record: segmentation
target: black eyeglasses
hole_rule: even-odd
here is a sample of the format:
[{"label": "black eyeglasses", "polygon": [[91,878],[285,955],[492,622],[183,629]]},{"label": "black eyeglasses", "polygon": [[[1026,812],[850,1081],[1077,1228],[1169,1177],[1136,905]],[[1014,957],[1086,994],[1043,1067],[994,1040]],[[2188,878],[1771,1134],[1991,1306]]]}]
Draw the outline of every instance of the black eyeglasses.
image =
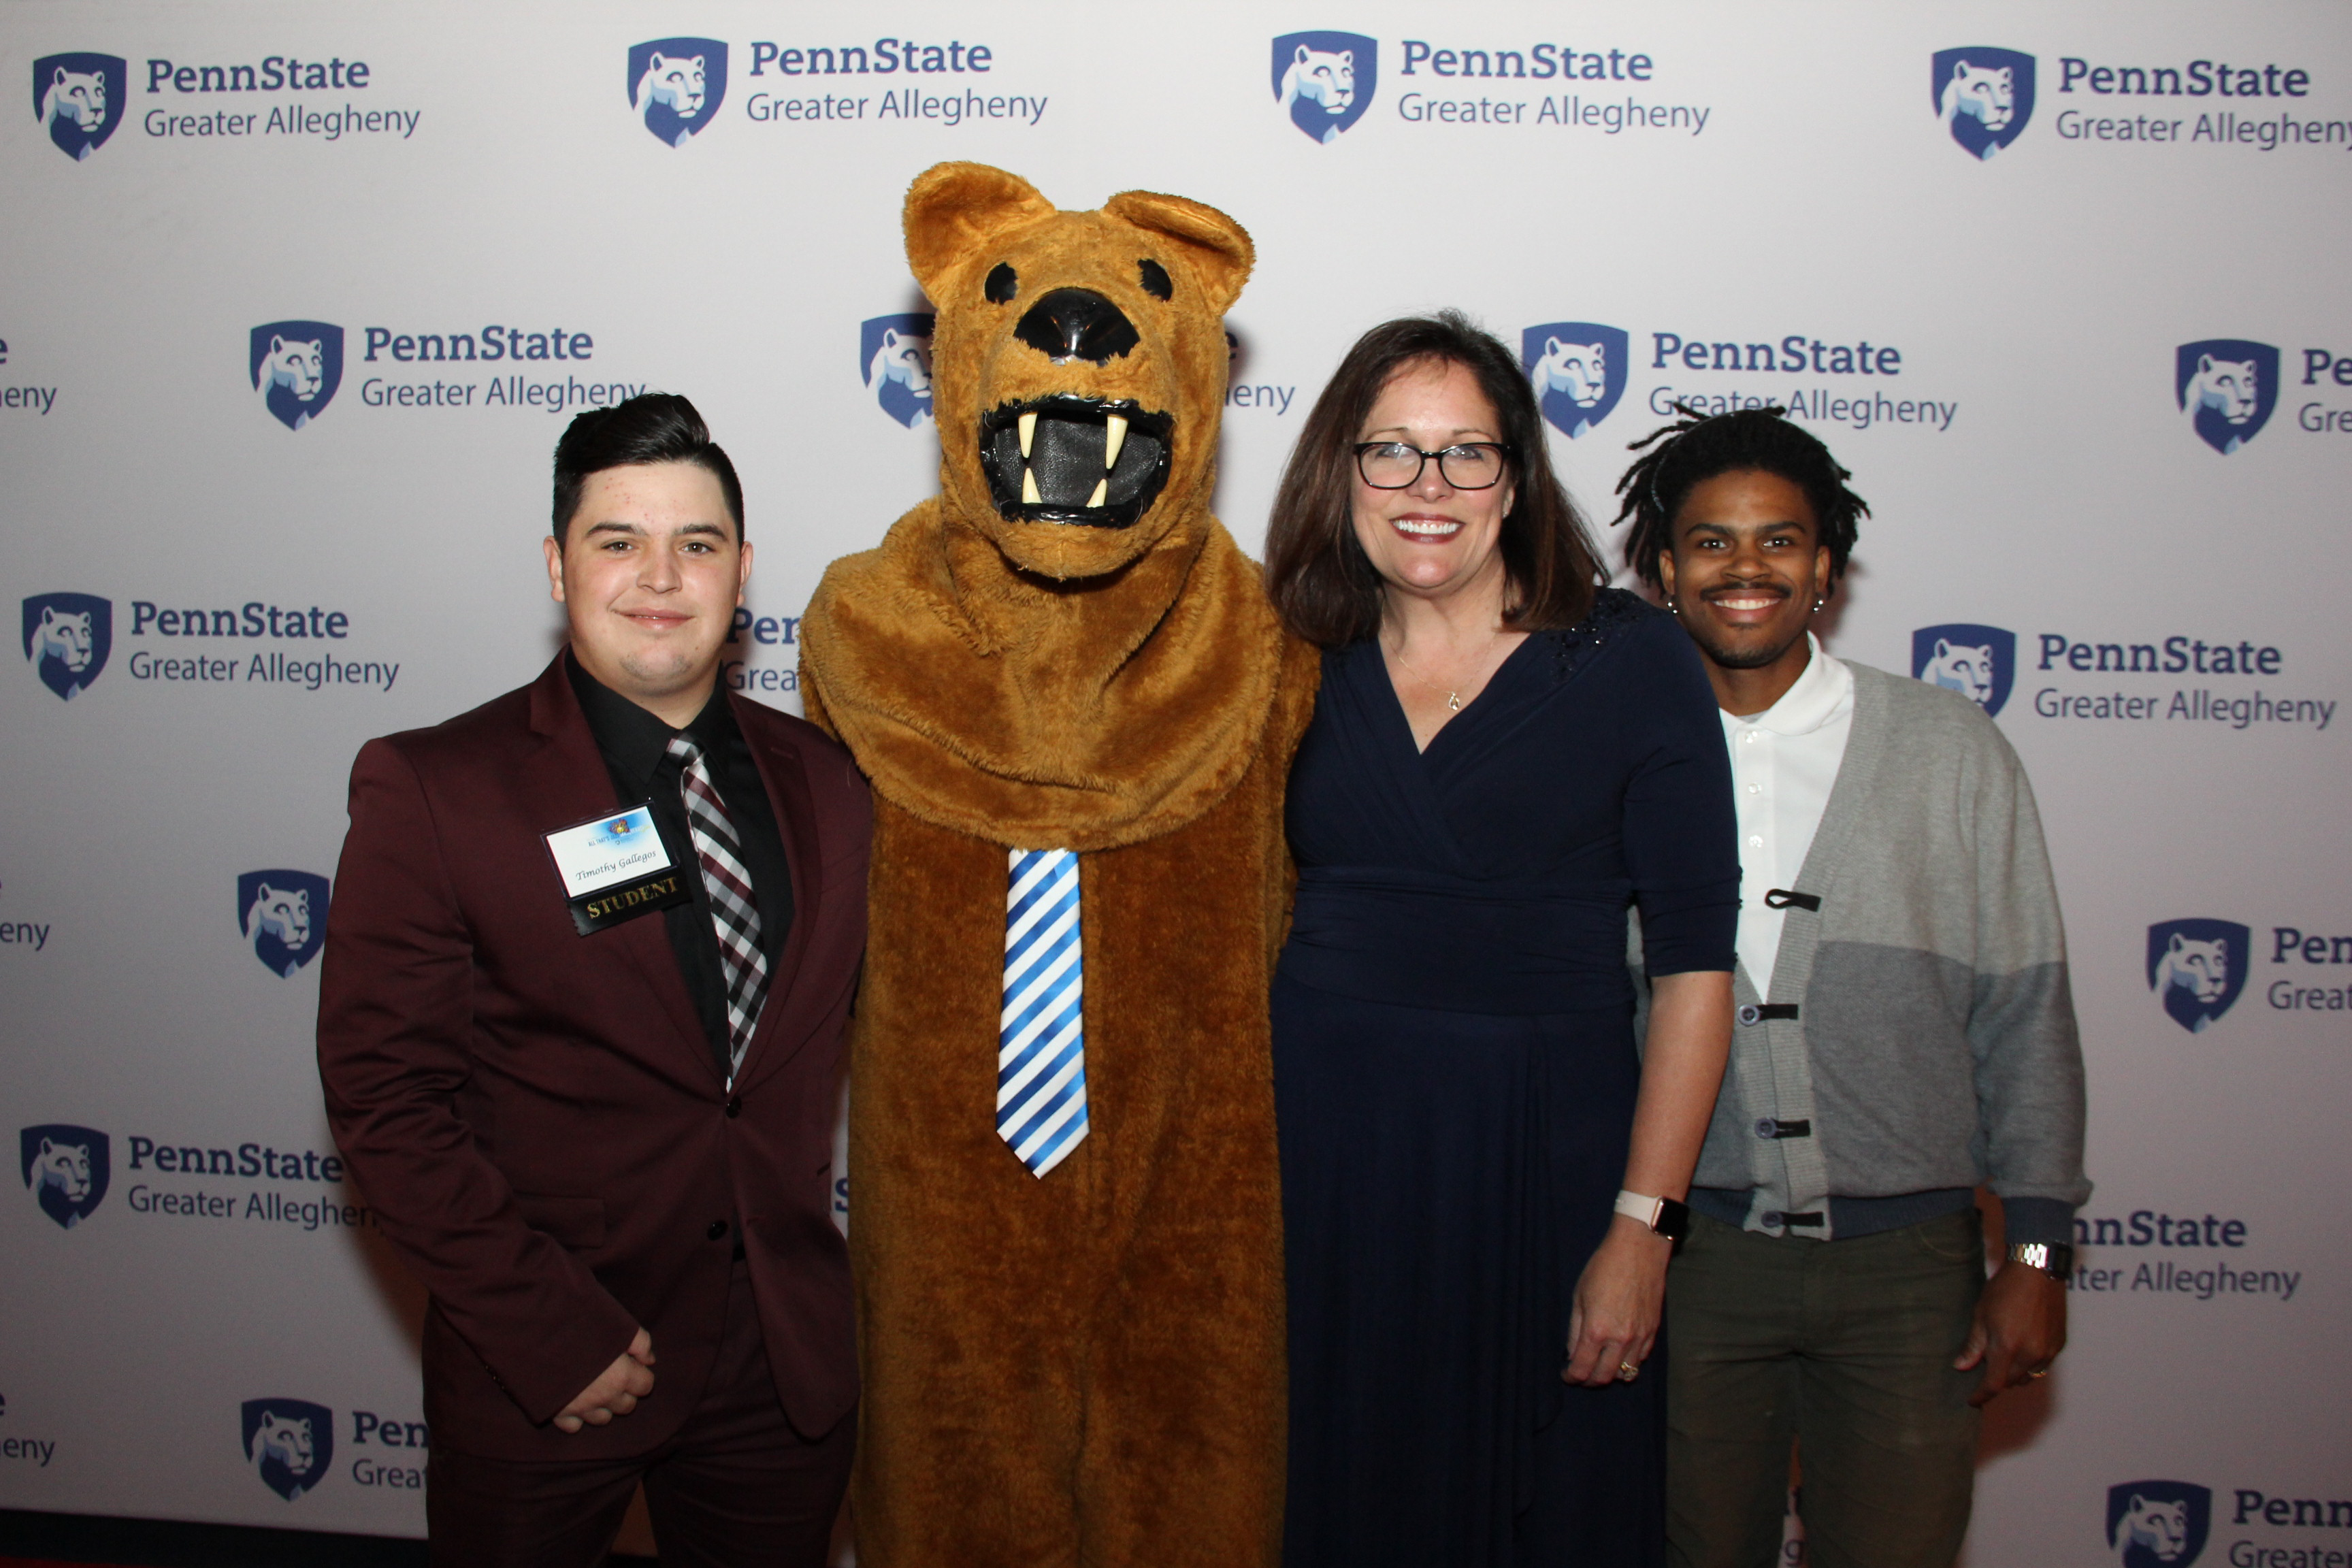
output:
[{"label": "black eyeglasses", "polygon": [[1436,459],[1444,483],[1459,490],[1479,490],[1491,488],[1502,479],[1512,448],[1497,443],[1460,443],[1437,451],[1425,451],[1399,441],[1358,443],[1353,449],[1360,476],[1372,489],[1404,489],[1418,482],[1429,459]]}]

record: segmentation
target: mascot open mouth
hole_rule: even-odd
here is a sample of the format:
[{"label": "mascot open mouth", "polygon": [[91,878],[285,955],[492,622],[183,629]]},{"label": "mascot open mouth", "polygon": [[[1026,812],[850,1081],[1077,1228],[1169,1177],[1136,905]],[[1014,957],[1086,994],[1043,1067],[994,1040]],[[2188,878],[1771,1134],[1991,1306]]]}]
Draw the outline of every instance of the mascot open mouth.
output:
[{"label": "mascot open mouth", "polygon": [[981,417],[981,462],[998,511],[1006,519],[1124,529],[1141,517],[1160,493],[1168,477],[1171,417],[1144,411],[1131,400],[1113,401],[1071,395],[1055,395],[1000,405]]}]

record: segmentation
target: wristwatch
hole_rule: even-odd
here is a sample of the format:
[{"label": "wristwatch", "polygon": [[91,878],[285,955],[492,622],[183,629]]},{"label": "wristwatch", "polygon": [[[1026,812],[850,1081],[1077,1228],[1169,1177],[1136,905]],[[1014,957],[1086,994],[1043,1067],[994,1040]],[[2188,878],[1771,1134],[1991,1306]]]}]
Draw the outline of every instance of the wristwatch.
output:
[{"label": "wristwatch", "polygon": [[1628,1190],[1621,1190],[1614,1203],[1614,1212],[1635,1219],[1661,1237],[1679,1243],[1688,1233],[1690,1210],[1685,1203],[1675,1199],[1637,1194]]},{"label": "wristwatch", "polygon": [[2063,1283],[2070,1279],[2074,1263],[2074,1246],[2070,1243],[2010,1243],[2006,1249],[2007,1260],[2043,1270]]}]

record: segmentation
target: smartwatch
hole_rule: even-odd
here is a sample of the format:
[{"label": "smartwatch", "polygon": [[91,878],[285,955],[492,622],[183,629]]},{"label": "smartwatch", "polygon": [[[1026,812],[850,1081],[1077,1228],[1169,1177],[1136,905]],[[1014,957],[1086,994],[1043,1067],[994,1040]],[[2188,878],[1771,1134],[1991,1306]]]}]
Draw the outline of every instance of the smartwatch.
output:
[{"label": "smartwatch", "polygon": [[1614,1204],[1614,1212],[1635,1219],[1661,1237],[1678,1243],[1688,1235],[1690,1212],[1686,1204],[1675,1199],[1637,1194],[1628,1190],[1620,1190]]},{"label": "smartwatch", "polygon": [[2006,1248],[2006,1260],[2043,1270],[2063,1283],[2071,1279],[2074,1248],[2072,1243],[2010,1243]]}]

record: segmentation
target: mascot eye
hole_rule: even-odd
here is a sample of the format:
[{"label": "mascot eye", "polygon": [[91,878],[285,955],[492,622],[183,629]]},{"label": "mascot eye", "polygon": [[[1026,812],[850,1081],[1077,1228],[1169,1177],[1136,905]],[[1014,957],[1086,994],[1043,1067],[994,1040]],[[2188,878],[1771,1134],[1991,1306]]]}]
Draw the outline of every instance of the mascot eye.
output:
[{"label": "mascot eye", "polygon": [[1017,273],[1009,264],[1000,263],[989,272],[984,284],[984,295],[990,301],[1001,304],[1011,301],[1018,291]]},{"label": "mascot eye", "polygon": [[1170,276],[1161,265],[1152,259],[1145,258],[1139,261],[1141,286],[1146,292],[1163,301],[1171,299],[1172,294],[1172,283]]}]

